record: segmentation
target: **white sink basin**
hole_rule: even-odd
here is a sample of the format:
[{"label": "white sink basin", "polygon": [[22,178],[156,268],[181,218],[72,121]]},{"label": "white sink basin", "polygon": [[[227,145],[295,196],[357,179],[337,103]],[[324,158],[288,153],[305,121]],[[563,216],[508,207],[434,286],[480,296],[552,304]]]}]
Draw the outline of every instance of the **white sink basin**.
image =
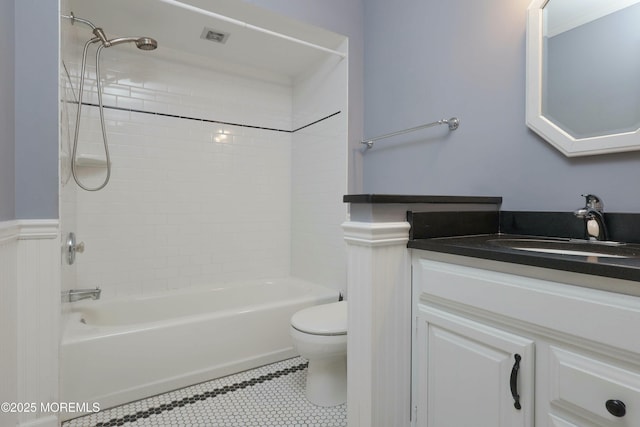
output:
[{"label": "white sink basin", "polygon": [[567,249],[541,248],[527,247],[509,247],[512,249],[533,252],[555,254],[569,255],[586,256],[602,257],[613,258],[629,258],[629,256],[606,253],[591,251],[587,251]]},{"label": "white sink basin", "polygon": [[633,245],[627,245],[623,243],[615,242],[607,242],[580,240],[576,239],[548,238],[503,238],[489,240],[490,244],[515,250],[549,254],[581,256],[586,257],[613,258],[635,258],[639,256],[638,248]]}]

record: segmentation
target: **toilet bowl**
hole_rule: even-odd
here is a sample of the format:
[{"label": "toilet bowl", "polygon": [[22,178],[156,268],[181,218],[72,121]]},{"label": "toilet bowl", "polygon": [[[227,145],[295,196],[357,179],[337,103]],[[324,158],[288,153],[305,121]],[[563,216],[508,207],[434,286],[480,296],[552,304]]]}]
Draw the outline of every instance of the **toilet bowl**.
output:
[{"label": "toilet bowl", "polygon": [[315,405],[328,407],[346,403],[347,389],[346,357],[347,353],[347,301],[341,301],[334,303],[324,304],[311,307],[299,311],[292,316],[290,331],[294,347],[302,357],[309,361],[307,373],[305,394],[308,400]]}]

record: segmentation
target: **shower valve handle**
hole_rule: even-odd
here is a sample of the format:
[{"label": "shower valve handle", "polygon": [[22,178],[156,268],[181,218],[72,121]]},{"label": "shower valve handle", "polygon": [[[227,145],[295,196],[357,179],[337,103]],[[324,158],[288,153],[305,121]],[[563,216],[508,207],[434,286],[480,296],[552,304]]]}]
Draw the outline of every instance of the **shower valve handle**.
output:
[{"label": "shower valve handle", "polygon": [[75,261],[76,253],[83,253],[85,248],[84,242],[76,242],[76,237],[74,232],[70,232],[67,238],[66,244],[67,258],[67,264],[72,265]]}]

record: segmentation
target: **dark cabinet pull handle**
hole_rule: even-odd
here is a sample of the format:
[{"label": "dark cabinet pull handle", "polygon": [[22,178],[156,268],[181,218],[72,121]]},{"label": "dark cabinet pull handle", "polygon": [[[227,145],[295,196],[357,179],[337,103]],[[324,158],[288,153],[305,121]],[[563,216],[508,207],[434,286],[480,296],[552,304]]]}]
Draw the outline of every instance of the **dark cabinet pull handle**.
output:
[{"label": "dark cabinet pull handle", "polygon": [[518,372],[519,372],[521,357],[518,353],[514,355],[515,361],[511,372],[510,379],[510,388],[512,396],[514,400],[514,406],[517,410],[521,410],[520,398],[517,387]]},{"label": "dark cabinet pull handle", "polygon": [[623,417],[626,413],[626,406],[623,401],[617,400],[607,400],[605,404],[606,408],[610,414],[616,417]]}]

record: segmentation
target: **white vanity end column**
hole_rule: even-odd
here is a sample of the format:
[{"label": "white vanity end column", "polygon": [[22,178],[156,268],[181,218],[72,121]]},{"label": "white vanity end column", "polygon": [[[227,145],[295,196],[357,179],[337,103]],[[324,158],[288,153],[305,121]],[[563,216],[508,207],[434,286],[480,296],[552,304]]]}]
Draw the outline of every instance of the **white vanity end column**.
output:
[{"label": "white vanity end column", "polygon": [[347,246],[347,297],[349,302],[348,319],[348,360],[347,364],[348,382],[347,410],[349,427],[409,426],[411,363],[411,307],[410,258],[406,245],[409,238],[409,223],[405,221],[391,222],[373,222],[347,221],[342,225]]},{"label": "white vanity end column", "polygon": [[347,247],[347,298],[349,302],[348,317],[348,374],[347,415],[349,427],[409,427],[411,423],[411,362],[412,318],[411,257],[407,245],[411,225],[407,221],[407,212],[497,211],[502,200],[498,197],[375,195],[346,195],[343,201],[350,203],[349,218],[342,226]]}]

